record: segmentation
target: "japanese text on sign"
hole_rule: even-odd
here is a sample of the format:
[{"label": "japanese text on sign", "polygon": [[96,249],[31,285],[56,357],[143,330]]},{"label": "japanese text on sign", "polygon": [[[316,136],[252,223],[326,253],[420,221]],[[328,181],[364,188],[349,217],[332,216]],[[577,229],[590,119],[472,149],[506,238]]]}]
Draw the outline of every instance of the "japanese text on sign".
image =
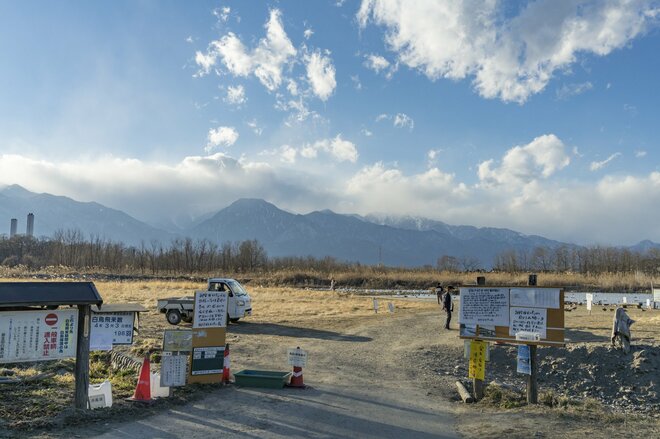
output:
[{"label": "japanese text on sign", "polygon": [[56,359],[71,358],[76,356],[77,310],[45,310],[43,311],[30,311],[0,312],[0,363],[52,360]]},{"label": "japanese text on sign", "polygon": [[102,342],[110,338],[111,340],[111,345],[129,345],[133,343],[134,312],[115,312],[111,313],[92,313],[91,322],[90,349],[95,351],[98,346],[101,351],[100,347],[106,344]]},{"label": "japanese text on sign", "polygon": [[228,297],[227,292],[213,291],[197,291],[195,294],[195,306],[194,313],[193,328],[203,328],[226,327],[227,305]]},{"label": "japanese text on sign", "polygon": [[556,288],[544,288],[540,289],[528,288],[512,288],[510,291],[510,306],[528,307],[551,308],[555,309],[559,308],[560,302],[560,289]]},{"label": "japanese text on sign", "polygon": [[486,342],[474,340],[470,344],[469,376],[467,377],[484,381],[485,375],[486,346]]},{"label": "japanese text on sign", "polygon": [[460,308],[459,323],[468,325],[507,326],[509,322],[509,290],[505,288],[460,288]]},{"label": "japanese text on sign", "polygon": [[161,361],[161,381],[160,385],[163,387],[171,387],[184,386],[186,382],[187,366],[188,356],[184,354],[178,355],[178,353],[164,352]]},{"label": "japanese text on sign", "polygon": [[288,364],[293,366],[302,367],[306,366],[307,360],[307,352],[301,349],[297,348],[298,349],[288,349]]},{"label": "japanese text on sign", "polygon": [[533,308],[512,307],[510,310],[510,318],[511,322],[509,335],[515,336],[517,333],[521,332],[538,333],[541,339],[546,339],[547,319],[547,309]]}]

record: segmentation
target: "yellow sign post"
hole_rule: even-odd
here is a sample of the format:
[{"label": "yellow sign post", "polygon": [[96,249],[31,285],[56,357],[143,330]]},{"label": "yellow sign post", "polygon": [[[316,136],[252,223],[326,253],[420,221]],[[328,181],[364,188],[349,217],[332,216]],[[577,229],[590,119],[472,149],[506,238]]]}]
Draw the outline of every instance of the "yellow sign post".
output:
[{"label": "yellow sign post", "polygon": [[474,340],[470,342],[469,376],[471,378],[483,381],[485,377],[486,343],[478,340]]}]

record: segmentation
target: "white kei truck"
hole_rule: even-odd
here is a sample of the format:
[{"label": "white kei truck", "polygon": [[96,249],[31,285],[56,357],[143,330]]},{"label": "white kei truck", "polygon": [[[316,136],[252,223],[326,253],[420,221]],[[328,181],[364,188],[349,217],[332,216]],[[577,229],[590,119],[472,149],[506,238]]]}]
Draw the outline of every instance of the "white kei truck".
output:
[{"label": "white kei truck", "polygon": [[[247,292],[239,282],[230,278],[209,278],[207,284],[207,291],[228,291],[227,318],[229,322],[236,323],[240,319],[251,315],[252,311],[251,304],[251,298]],[[178,297],[159,299],[157,305],[159,312],[165,314],[168,322],[173,325],[177,325],[182,321],[191,323],[194,315],[194,296]]]}]

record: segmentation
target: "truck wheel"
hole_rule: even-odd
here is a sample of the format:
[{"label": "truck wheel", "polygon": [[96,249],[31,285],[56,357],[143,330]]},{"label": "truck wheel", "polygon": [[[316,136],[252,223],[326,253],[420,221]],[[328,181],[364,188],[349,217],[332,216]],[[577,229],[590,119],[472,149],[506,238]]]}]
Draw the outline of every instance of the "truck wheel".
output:
[{"label": "truck wheel", "polygon": [[241,319],[239,318],[231,318],[228,320],[232,323],[236,323]]},{"label": "truck wheel", "polygon": [[173,325],[177,325],[180,323],[181,319],[181,315],[179,311],[175,309],[172,309],[167,311],[166,316],[168,322]]}]

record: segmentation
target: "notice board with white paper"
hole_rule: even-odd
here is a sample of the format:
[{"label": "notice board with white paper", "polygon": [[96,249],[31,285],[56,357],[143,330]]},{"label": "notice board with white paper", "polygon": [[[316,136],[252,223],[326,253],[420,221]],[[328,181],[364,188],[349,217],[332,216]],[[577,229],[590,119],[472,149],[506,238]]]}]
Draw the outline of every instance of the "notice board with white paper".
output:
[{"label": "notice board with white paper", "polygon": [[[470,286],[460,288],[459,317],[460,337],[464,339],[475,339],[487,341],[498,341],[519,344],[564,345],[564,291],[560,288],[530,287],[480,287]],[[516,334],[525,336],[516,338]]]}]

